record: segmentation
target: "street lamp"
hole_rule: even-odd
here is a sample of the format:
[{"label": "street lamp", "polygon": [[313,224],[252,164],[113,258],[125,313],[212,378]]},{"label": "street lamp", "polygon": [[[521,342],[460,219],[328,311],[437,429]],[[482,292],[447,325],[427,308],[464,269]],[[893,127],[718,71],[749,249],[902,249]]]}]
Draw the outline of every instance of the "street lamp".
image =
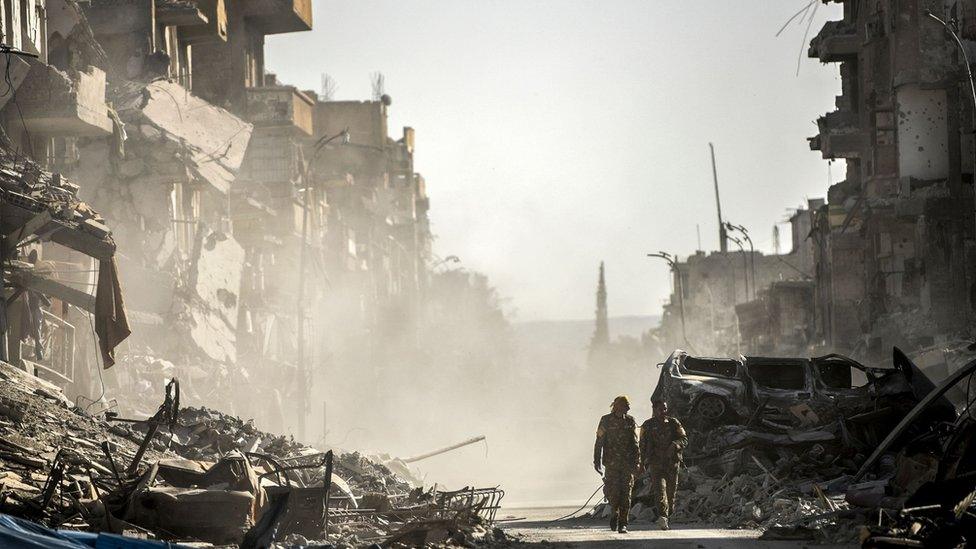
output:
[{"label": "street lamp", "polygon": [[677,275],[677,290],[679,298],[679,307],[682,335],[683,340],[691,352],[696,352],[687,337],[685,319],[684,296],[682,276],[680,270],[676,261],[676,257],[663,251],[657,253],[648,253],[646,257],[651,257],[663,259],[669,264],[671,268]]},{"label": "street lamp", "polygon": [[305,436],[307,403],[310,386],[305,356],[305,306],[304,299],[307,246],[308,235],[307,231],[309,211],[310,176],[312,167],[319,153],[330,143],[341,138],[343,144],[349,143],[349,131],[347,127],[341,132],[332,136],[323,136],[315,142],[311,157],[304,167],[301,182],[303,186],[302,201],[302,221],[300,255],[299,276],[296,307],[297,311],[297,363],[299,390],[299,396],[297,400],[298,412],[298,419],[297,438],[301,439]]},{"label": "street lamp", "polygon": [[741,225],[735,225],[727,221],[726,225],[729,230],[735,230],[742,234],[748,243],[750,248],[750,255],[749,260],[751,273],[753,293],[753,297],[755,297],[757,293],[757,289],[755,267],[755,255],[753,242],[746,228]]},{"label": "street lamp", "polygon": [[431,271],[447,263],[452,263],[459,264],[461,261],[459,257],[455,255],[449,255],[436,261],[430,265]]}]

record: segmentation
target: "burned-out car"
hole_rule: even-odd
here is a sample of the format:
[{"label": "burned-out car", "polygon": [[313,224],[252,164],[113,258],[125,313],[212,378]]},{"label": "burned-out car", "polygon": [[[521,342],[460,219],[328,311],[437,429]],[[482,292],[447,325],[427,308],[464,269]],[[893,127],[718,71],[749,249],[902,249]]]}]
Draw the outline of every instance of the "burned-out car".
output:
[{"label": "burned-out car", "polygon": [[692,426],[701,429],[727,424],[765,424],[793,427],[823,424],[839,416],[870,429],[882,428],[916,404],[935,385],[896,348],[892,368],[868,367],[850,358],[836,354],[812,358],[794,358],[741,356],[735,359],[694,357],[681,350],[675,350],[661,366],[660,378],[651,398],[666,400],[674,413]]}]

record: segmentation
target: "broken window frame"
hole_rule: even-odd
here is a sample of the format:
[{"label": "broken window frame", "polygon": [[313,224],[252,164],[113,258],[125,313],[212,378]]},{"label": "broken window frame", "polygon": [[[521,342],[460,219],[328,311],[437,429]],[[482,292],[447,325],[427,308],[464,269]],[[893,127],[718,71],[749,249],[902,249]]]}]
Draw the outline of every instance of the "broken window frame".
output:
[{"label": "broken window frame", "polygon": [[[734,359],[715,358],[703,357],[694,357],[690,355],[684,355],[678,365],[678,371],[683,374],[686,373],[692,375],[725,379],[742,380],[742,366],[741,362]],[[697,369],[689,366],[689,361],[693,361],[693,363],[704,362],[725,363],[727,362],[736,369],[734,375],[729,376],[718,372]]]},{"label": "broken window frame", "polygon": [[[834,353],[810,359],[811,367],[816,387],[818,392],[826,394],[855,391],[853,392],[861,392],[871,385],[879,378],[879,374],[884,375],[885,373],[894,372],[895,370],[886,369],[870,368],[846,356]],[[851,369],[852,372],[851,383],[849,387],[840,387],[828,385],[821,370],[821,362],[834,361],[847,364]],[[857,370],[863,373],[867,380],[862,385],[854,386],[854,377],[853,370]]]},{"label": "broken window frame", "polygon": [[36,375],[41,371],[55,377],[57,382],[74,383],[74,357],[76,346],[76,328],[64,319],[44,309],[40,309],[44,319],[43,338],[43,345],[45,352],[45,358],[41,360],[22,358],[29,356],[33,357],[33,346],[26,341],[21,341],[20,361],[33,367]]},{"label": "broken window frame", "polygon": [[[806,392],[808,398],[814,394],[814,386],[813,373],[808,359],[797,358],[763,357],[751,356],[742,358],[743,370],[753,386],[755,395],[797,393],[801,396]],[[773,366],[778,364],[783,366],[794,365],[803,372],[803,383],[801,387],[785,387],[766,384],[762,379],[769,379],[763,375],[758,380],[753,369],[758,366]]]}]

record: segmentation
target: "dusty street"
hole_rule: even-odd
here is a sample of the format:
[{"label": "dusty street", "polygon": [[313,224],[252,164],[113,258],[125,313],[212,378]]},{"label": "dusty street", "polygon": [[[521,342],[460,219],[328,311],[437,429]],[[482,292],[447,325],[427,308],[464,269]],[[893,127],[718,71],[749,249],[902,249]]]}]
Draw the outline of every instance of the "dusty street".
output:
[{"label": "dusty street", "polygon": [[[556,522],[551,521],[570,512],[572,508],[552,508],[510,509],[503,516],[518,519],[503,523],[504,530],[510,535],[519,537],[523,543],[530,545],[556,544],[589,549],[608,549],[645,547],[711,549],[728,549],[754,547],[765,549],[779,549],[809,547],[812,543],[804,541],[759,541],[760,531],[743,529],[713,528],[700,525],[676,525],[672,530],[662,531],[649,524],[632,524],[628,535],[611,532],[602,522],[586,519]],[[844,545],[817,545],[818,548],[833,548],[856,547],[856,544]]]},{"label": "dusty street", "polygon": [[0,391],[0,549],[190,549],[615,547],[976,547],[976,144],[976,0],[790,0],[779,2],[518,1],[188,0],[1,0],[0,10]]}]

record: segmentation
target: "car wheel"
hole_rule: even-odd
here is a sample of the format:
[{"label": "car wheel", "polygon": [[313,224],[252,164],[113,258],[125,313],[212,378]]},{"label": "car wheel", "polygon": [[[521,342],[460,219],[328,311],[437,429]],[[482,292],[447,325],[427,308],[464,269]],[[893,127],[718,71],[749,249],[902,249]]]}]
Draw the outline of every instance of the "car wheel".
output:
[{"label": "car wheel", "polygon": [[727,410],[727,405],[725,400],[719,396],[707,395],[700,398],[695,408],[696,414],[701,420],[712,422],[718,421],[726,416]]}]

